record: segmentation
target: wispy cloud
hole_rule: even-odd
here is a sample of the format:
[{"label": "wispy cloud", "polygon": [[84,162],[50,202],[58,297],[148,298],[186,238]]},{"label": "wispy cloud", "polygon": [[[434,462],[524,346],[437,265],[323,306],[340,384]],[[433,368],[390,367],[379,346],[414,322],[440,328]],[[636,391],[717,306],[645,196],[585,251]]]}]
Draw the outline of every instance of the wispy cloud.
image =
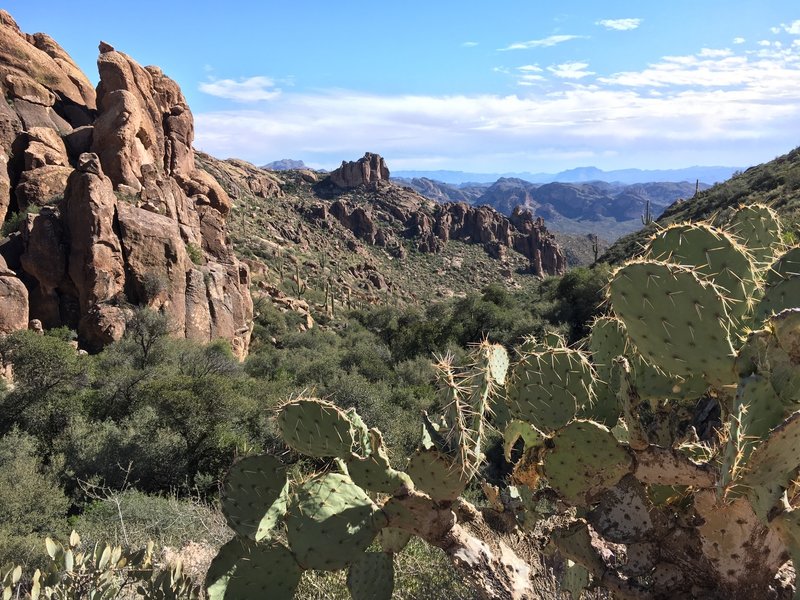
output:
[{"label": "wispy cloud", "polygon": [[215,80],[201,83],[198,88],[206,94],[239,102],[248,103],[273,100],[282,94],[281,90],[275,87],[275,80],[262,76],[255,76],[249,78],[237,80],[227,79]]},{"label": "wispy cloud", "polygon": [[702,48],[698,55],[698,56],[706,58],[721,58],[730,56],[734,53],[729,49],[720,49]]},{"label": "wispy cloud", "polygon": [[[237,156],[260,163],[286,154],[304,159],[308,164],[330,167],[369,150],[381,152],[395,169],[433,163],[442,168],[505,169],[510,162],[535,164],[543,169],[567,157],[583,160],[612,156],[637,156],[637,162],[677,166],[689,164],[747,164],[753,154],[774,155],[795,147],[800,121],[800,46],[771,47],[730,55],[699,50],[695,54],[666,57],[642,69],[600,77],[562,78],[561,88],[554,87],[557,74],[589,72],[586,63],[572,62],[545,68],[533,63],[507,70],[520,86],[521,93],[505,95],[380,95],[341,90],[313,93],[285,92],[269,104],[269,110],[229,110],[196,114],[197,146],[219,156]],[[545,75],[552,76],[542,89],[537,83]]]},{"label": "wispy cloud", "polygon": [[596,25],[602,26],[610,30],[625,31],[637,29],[642,23],[643,19],[639,18],[624,18],[622,19],[603,19],[595,22]]},{"label": "wispy cloud", "polygon": [[588,63],[574,61],[576,62],[568,62],[556,65],[549,66],[547,70],[554,74],[556,77],[564,79],[571,79],[578,80],[596,73],[587,70]]},{"label": "wispy cloud", "polygon": [[735,37],[733,40],[733,44],[740,45],[738,44],[742,44],[746,42],[746,39],[742,37]]},{"label": "wispy cloud", "polygon": [[550,47],[569,41],[576,39],[586,38],[588,36],[574,35],[552,35],[545,38],[514,43],[506,47],[498,49],[500,51],[521,50],[544,47]]},{"label": "wispy cloud", "polygon": [[480,42],[472,41],[466,41],[461,44],[462,48],[463,47],[469,48],[478,46]]}]

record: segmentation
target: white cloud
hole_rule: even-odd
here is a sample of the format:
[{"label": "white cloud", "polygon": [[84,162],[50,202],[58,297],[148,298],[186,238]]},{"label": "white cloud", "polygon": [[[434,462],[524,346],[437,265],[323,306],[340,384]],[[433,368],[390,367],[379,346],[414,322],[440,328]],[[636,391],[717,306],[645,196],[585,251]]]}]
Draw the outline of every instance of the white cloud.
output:
[{"label": "white cloud", "polygon": [[760,40],[758,43],[758,45],[764,47],[768,47],[772,45],[772,42],[768,40]]},{"label": "white cloud", "polygon": [[782,23],[779,29],[784,29],[782,30],[793,35],[800,35],[800,18],[788,24]]},{"label": "white cloud", "polygon": [[589,65],[584,62],[567,62],[561,64],[549,66],[547,69],[557,77],[564,79],[580,79],[596,73],[586,70]]},{"label": "white cloud", "polygon": [[718,49],[702,48],[699,54],[700,57],[717,58],[732,56],[733,52],[729,49]]},{"label": "white cloud", "polygon": [[544,47],[551,47],[571,40],[584,38],[587,36],[573,35],[552,35],[545,38],[514,43],[506,47],[498,49],[499,51],[520,50]]},{"label": "white cloud", "polygon": [[737,37],[733,39],[733,43],[738,45],[746,42],[746,39],[742,37]]},{"label": "white cloud", "polygon": [[466,41],[461,44],[462,47],[468,47],[466,48],[475,47],[479,45],[479,43],[478,42],[472,41]]},{"label": "white cloud", "polygon": [[643,21],[641,18],[626,18],[622,19],[605,19],[597,21],[595,24],[606,28],[612,30],[625,31],[637,29]]},{"label": "white cloud", "polygon": [[245,103],[273,100],[281,95],[281,90],[275,87],[275,81],[265,76],[255,76],[245,79],[236,80],[230,79],[215,80],[201,83],[199,87],[200,91],[210,95]]},{"label": "white cloud", "polygon": [[755,54],[717,55],[702,54],[666,57],[644,69],[593,78],[591,86],[567,77],[565,89],[537,85],[544,73],[582,73],[589,68],[585,63],[566,63],[543,69],[536,64],[505,70],[514,76],[521,93],[508,95],[381,95],[339,90],[315,93],[285,92],[270,103],[269,110],[229,110],[196,114],[197,147],[219,156],[236,156],[259,163],[283,156],[301,157],[309,164],[334,168],[342,159],[356,158],[368,150],[383,153],[393,170],[426,164],[469,170],[508,170],[509,165],[536,165],[537,170],[564,168],[564,161],[617,156],[618,166],[684,166],[688,164],[751,164],[755,153],[768,158],[797,146],[795,133],[800,129],[800,52],[795,47],[763,48]]}]

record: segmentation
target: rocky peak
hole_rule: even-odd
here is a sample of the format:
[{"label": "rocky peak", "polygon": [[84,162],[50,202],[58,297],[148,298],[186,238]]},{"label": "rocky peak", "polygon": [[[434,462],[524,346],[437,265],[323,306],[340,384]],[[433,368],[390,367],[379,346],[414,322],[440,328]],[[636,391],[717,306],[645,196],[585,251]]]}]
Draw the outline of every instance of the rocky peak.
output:
[{"label": "rocky peak", "polygon": [[[82,346],[95,350],[121,336],[134,307],[143,306],[167,314],[176,336],[205,341],[227,338],[238,356],[246,355],[252,322],[252,303],[249,293],[249,270],[235,258],[227,233],[226,218],[231,206],[230,198],[215,179],[196,165],[192,145],[194,133],[193,117],[180,88],[157,67],[143,67],[108,43],[101,43],[98,64],[100,79],[96,94],[67,54],[49,36],[23,34],[8,14],[0,11],[0,87],[5,101],[0,103],[0,221],[35,204],[40,210],[23,220],[18,231],[0,242],[0,254],[5,260],[0,275],[0,306],[0,330],[21,328],[22,320],[39,319],[46,328],[64,325],[77,329]],[[27,306],[16,320],[8,317],[21,303]]]},{"label": "rocky peak", "polygon": [[367,152],[360,160],[347,162],[343,161],[341,166],[330,174],[330,181],[339,188],[351,188],[380,181],[388,181],[390,177],[390,172],[384,160],[380,155]]}]

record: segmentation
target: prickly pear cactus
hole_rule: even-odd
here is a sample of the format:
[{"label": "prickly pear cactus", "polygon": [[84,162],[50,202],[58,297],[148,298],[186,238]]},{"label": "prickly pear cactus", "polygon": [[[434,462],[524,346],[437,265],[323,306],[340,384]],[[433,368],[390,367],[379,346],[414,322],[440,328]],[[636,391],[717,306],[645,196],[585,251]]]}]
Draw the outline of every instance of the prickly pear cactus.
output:
[{"label": "prickly pear cactus", "polygon": [[[259,593],[278,598],[290,598],[304,569],[347,569],[352,598],[391,598],[393,586],[393,556],[414,536],[442,549],[482,597],[527,600],[542,597],[551,564],[564,590],[578,598],[585,586],[599,586],[620,598],[791,598],[794,584],[775,576],[786,559],[800,560],[800,305],[798,250],[781,251],[781,229],[773,211],[758,205],[743,208],[722,224],[675,225],[653,235],[646,258],[628,262],[613,273],[607,291],[607,315],[596,320],[584,347],[568,347],[562,339],[526,340],[512,352],[487,342],[474,347],[463,366],[443,357],[436,365],[443,396],[439,413],[424,416],[420,447],[403,470],[392,465],[381,436],[355,414],[318,399],[295,399],[279,409],[278,425],[288,448],[326,461],[323,471],[287,485],[281,465],[253,459],[232,470],[223,505],[239,535],[221,550],[209,573],[207,587],[212,600]],[[501,444],[505,460],[514,463],[506,483],[484,480],[482,466],[489,443]],[[477,506],[463,499],[480,491],[486,496]],[[503,440],[490,430],[499,422]]]}]

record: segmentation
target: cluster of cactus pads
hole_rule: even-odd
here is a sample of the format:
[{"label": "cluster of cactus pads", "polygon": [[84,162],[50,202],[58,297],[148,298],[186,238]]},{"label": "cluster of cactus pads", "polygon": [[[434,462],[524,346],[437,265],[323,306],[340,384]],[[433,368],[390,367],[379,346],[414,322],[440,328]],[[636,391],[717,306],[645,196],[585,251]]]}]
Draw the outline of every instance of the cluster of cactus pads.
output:
[{"label": "cluster of cactus pads", "polygon": [[[779,219],[770,208],[754,204],[710,223],[672,225],[654,235],[643,257],[617,268],[608,284],[607,315],[597,319],[585,344],[571,349],[557,336],[523,342],[511,363],[503,347],[485,342],[473,349],[470,365],[457,367],[445,358],[437,364],[444,395],[440,415],[424,416],[422,444],[402,471],[392,468],[380,432],[368,428],[354,411],[345,411],[324,400],[303,397],[282,405],[277,420],[285,444],[299,453],[327,461],[328,469],[304,481],[291,481],[279,459],[268,456],[248,457],[232,467],[224,486],[223,509],[237,536],[219,551],[205,582],[210,599],[292,598],[304,569],[349,570],[347,582],[354,599],[390,599],[393,588],[393,557],[413,535],[442,548],[484,598],[540,598],[536,578],[544,573],[538,556],[556,555],[562,587],[577,598],[586,586],[604,587],[620,598],[792,598],[793,582],[780,579],[790,559],[800,566],[800,484],[796,483],[800,457],[800,248],[785,248]],[[509,482],[497,488],[480,479],[489,428],[502,430],[506,460],[515,464]],[[460,497],[469,484],[485,493],[487,507],[478,510]]]}]

